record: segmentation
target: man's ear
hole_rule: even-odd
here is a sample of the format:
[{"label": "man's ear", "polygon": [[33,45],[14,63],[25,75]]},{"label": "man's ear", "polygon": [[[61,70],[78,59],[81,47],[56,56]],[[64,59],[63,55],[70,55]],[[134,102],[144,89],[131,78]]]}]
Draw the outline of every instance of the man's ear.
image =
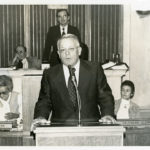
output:
[{"label": "man's ear", "polygon": [[28,53],[27,54],[27,50],[25,53],[26,57]]},{"label": "man's ear", "polygon": [[78,47],[78,51],[79,57],[81,55],[82,49],[81,47]]},{"label": "man's ear", "polygon": [[60,59],[60,53],[61,52],[57,51],[59,57]]},{"label": "man's ear", "polygon": [[68,16],[68,23],[70,20],[70,16]]}]

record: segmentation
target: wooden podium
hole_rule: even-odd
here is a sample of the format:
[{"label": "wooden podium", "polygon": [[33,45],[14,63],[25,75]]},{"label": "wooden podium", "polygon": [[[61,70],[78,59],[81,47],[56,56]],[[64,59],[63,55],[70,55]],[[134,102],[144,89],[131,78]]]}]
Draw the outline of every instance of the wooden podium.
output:
[{"label": "wooden podium", "polygon": [[125,131],[125,129],[121,126],[83,126],[80,127],[37,127],[35,131],[36,137],[36,145],[39,146],[123,146],[123,134]]}]

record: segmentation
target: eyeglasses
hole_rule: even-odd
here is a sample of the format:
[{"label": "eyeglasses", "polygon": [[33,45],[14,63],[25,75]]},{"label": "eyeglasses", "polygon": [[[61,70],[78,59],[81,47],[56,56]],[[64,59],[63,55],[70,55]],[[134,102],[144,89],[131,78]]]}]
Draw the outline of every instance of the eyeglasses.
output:
[{"label": "eyeglasses", "polygon": [[6,95],[10,92],[6,91],[4,92],[0,92],[0,95]]},{"label": "eyeglasses", "polygon": [[24,53],[24,51],[18,51],[15,53],[20,54]]},{"label": "eyeglasses", "polygon": [[73,52],[78,48],[79,48],[79,46],[75,48],[62,49],[59,49],[60,54],[61,53],[65,53],[66,51]]}]

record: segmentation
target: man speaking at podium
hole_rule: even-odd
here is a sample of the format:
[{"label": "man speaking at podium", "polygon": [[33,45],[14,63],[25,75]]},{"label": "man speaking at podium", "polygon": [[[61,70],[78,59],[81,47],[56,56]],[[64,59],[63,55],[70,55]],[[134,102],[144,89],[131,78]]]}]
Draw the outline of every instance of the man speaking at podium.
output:
[{"label": "man speaking at podium", "polygon": [[43,76],[41,82],[41,87],[39,96],[38,101],[35,106],[34,115],[34,119],[31,127],[31,131],[36,125],[41,124],[47,123],[50,114],[52,112],[50,122],[52,124],[67,124],[69,123],[78,125],[87,122],[96,122],[100,121],[104,123],[115,123],[114,114],[114,98],[111,90],[107,82],[106,77],[102,68],[98,63],[91,62],[79,59],[82,50],[79,43],[78,39],[75,35],[71,34],[66,34],[59,39],[57,43],[58,50],[58,54],[61,60],[62,64],[59,64],[51,68],[44,71]]}]

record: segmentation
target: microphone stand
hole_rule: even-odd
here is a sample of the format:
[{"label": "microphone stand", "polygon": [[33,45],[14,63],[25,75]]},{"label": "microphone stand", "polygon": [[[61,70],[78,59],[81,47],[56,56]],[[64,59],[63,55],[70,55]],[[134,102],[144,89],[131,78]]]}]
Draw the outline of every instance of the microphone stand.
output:
[{"label": "microphone stand", "polygon": [[74,84],[76,91],[77,96],[78,108],[79,108],[78,115],[78,120],[79,118],[78,122],[78,126],[81,126],[81,100],[78,89],[77,84],[75,80],[75,76],[72,76],[72,80]]}]

